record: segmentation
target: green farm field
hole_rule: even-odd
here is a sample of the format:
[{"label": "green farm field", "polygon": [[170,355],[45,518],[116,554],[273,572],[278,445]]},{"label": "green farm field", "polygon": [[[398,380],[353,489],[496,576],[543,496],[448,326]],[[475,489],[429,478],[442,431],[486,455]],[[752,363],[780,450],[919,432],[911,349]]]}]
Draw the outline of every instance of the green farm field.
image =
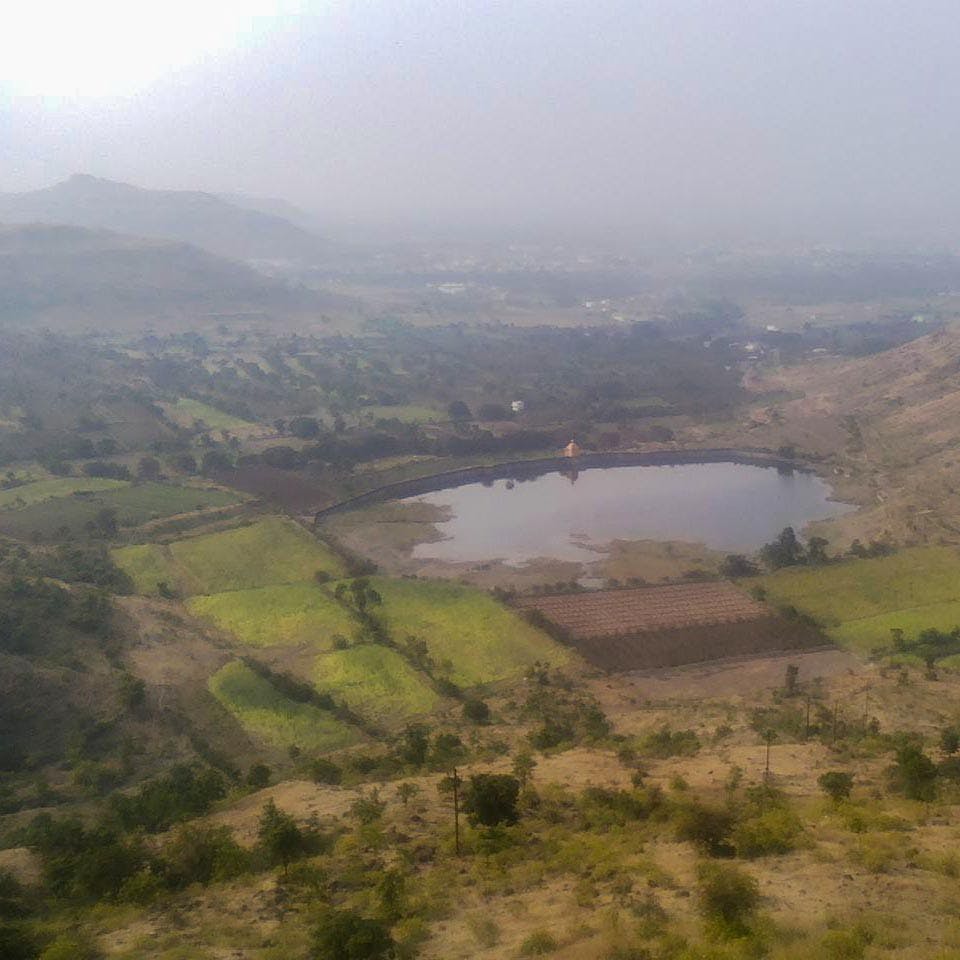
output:
[{"label": "green farm field", "polygon": [[559,666],[568,659],[565,651],[548,636],[480,590],[442,581],[423,581],[375,578],[370,583],[383,597],[383,606],[376,609],[398,642],[409,636],[421,637],[427,642],[431,656],[439,663],[449,661],[452,665],[451,677],[458,685],[471,686],[517,677],[536,660]]},{"label": "green farm field", "polygon": [[156,483],[129,483],[114,481],[114,486],[90,493],[73,494],[44,500],[22,508],[0,512],[0,531],[14,537],[30,537],[35,531],[46,537],[65,526],[78,533],[104,509],[114,510],[118,524],[122,527],[138,526],[149,521],[207,508],[227,506],[240,502],[237,495],[220,489]]},{"label": "green farm field", "polygon": [[257,425],[245,420],[234,416],[202,402],[189,398],[181,397],[174,403],[165,405],[166,412],[170,419],[185,427],[192,427],[197,420],[201,422],[210,430],[245,430]]},{"label": "green farm field", "polygon": [[32,482],[8,489],[0,490],[0,510],[17,509],[58,498],[70,496],[77,493],[93,493],[123,488],[129,485],[126,481],[103,478],[69,477],[59,477]]},{"label": "green farm field", "polygon": [[164,580],[186,595],[207,595],[274,585],[310,581],[319,570],[336,577],[343,573],[339,560],[322,544],[295,523],[281,518],[268,518],[249,525],[214,533],[178,540],[167,546],[152,544],[123,548],[114,552],[115,561],[128,572],[141,592],[154,593],[158,580]]},{"label": "green farm field", "polygon": [[210,678],[208,687],[213,696],[255,737],[276,747],[285,748],[296,746],[303,750],[326,752],[343,748],[357,742],[361,737],[359,731],[313,705],[293,701],[280,694],[271,684],[238,659],[227,664]]},{"label": "green farm field", "polygon": [[348,611],[315,583],[306,582],[272,586],[194,597],[187,604],[194,614],[211,620],[220,627],[231,632],[244,643],[253,646],[315,644],[318,649],[331,650],[334,636],[339,635],[349,638],[359,625]]},{"label": "green farm field", "polygon": [[369,406],[360,408],[359,413],[360,419],[396,419],[406,423],[420,423],[437,422],[449,419],[445,414],[426,406],[409,404],[411,405],[383,406]]},{"label": "green farm field", "polygon": [[439,704],[440,698],[425,677],[412,668],[400,655],[390,648],[371,643],[359,645],[319,657],[316,664],[314,685],[319,690],[330,693],[366,719],[380,721],[398,721],[430,712]]},{"label": "green farm field", "polygon": [[831,638],[862,653],[890,643],[890,629],[899,628],[910,638],[926,627],[949,629],[960,624],[960,552],[953,547],[911,547],[888,557],[850,561],[813,568],[787,568],[749,582],[765,588],[770,602],[788,604],[811,615],[824,625]]}]

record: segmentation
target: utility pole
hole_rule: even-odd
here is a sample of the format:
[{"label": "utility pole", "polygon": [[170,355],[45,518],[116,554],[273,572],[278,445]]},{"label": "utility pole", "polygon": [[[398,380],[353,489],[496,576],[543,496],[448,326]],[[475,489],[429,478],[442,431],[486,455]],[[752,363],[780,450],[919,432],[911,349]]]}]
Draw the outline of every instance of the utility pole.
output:
[{"label": "utility pole", "polygon": [[452,778],[454,810],[455,834],[455,848],[456,856],[460,858],[461,852],[459,816],[459,786],[461,781],[456,768],[454,766]]},{"label": "utility pole", "polygon": [[805,730],[804,740],[808,740],[810,733],[810,719],[811,699],[809,693],[806,697],[806,707]]}]

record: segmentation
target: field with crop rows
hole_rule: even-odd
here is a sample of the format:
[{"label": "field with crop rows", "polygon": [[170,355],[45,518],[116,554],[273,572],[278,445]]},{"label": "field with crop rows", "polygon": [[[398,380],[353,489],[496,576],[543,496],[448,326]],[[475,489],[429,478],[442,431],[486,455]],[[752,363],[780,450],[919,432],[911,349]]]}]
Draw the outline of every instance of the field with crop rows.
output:
[{"label": "field with crop rows", "polygon": [[227,664],[211,677],[208,686],[215,698],[255,737],[276,747],[285,748],[296,746],[302,750],[321,752],[337,750],[357,742],[361,735],[355,728],[342,722],[331,714],[310,704],[298,703],[283,696],[267,681],[238,659]]},{"label": "field with crop rows", "polygon": [[520,599],[515,606],[521,609],[537,609],[554,623],[568,631],[575,638],[620,636],[642,632],[754,620],[768,615],[766,609],[730,583],[718,581],[548,596]]},{"label": "field with crop rows", "polygon": [[558,665],[569,659],[566,651],[545,634],[480,590],[443,581],[426,581],[374,578],[372,584],[383,598],[383,605],[377,611],[384,619],[395,639],[401,642],[408,636],[416,636],[426,640],[431,655],[437,663],[448,661],[452,664],[451,678],[460,685],[471,686],[518,676],[536,660]]}]

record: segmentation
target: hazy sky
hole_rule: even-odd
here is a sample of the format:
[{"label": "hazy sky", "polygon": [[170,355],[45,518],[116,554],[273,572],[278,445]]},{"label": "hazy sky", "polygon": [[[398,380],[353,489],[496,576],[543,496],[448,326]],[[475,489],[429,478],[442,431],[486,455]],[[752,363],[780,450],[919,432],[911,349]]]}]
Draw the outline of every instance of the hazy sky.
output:
[{"label": "hazy sky", "polygon": [[530,227],[629,234],[748,238],[760,234],[836,237],[929,229],[940,238],[960,235],[960,11],[956,0],[711,0],[317,0],[313,2],[89,0],[32,1],[6,11],[0,42],[0,190],[31,190],[80,171],[154,187],[190,188],[283,197],[337,221],[409,226],[462,224],[510,231]]}]

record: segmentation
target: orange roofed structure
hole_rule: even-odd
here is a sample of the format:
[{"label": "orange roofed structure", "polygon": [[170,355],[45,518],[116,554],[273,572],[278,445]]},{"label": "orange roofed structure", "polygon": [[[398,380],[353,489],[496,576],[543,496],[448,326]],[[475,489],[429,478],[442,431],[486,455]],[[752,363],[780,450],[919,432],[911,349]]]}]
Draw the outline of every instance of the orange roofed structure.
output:
[{"label": "orange roofed structure", "polygon": [[581,447],[577,444],[575,440],[571,439],[567,446],[563,449],[563,456],[569,458],[575,458],[580,456],[582,452]]}]

